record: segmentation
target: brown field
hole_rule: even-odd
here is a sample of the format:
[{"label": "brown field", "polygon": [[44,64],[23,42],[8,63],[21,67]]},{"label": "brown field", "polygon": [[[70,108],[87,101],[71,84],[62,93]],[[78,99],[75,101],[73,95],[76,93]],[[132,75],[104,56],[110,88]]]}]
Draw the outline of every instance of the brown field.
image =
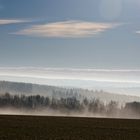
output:
[{"label": "brown field", "polygon": [[140,120],[120,119],[115,119],[95,118],[87,118],[65,117],[52,117],[30,116],[11,116],[1,115],[0,118],[0,140],[140,140]]}]

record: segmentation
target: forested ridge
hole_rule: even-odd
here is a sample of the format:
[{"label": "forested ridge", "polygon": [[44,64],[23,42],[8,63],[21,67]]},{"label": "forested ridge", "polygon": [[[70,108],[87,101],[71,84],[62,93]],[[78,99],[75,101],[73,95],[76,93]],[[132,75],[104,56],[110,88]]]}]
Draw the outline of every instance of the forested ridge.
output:
[{"label": "forested ridge", "polygon": [[95,99],[93,98],[99,99],[102,101],[106,102],[110,102],[111,100],[122,103],[131,102],[135,101],[140,102],[140,97],[133,96],[123,95],[112,93],[107,92],[102,90],[97,90],[95,89],[91,90],[79,88],[65,87],[60,87],[47,85],[43,85],[27,83],[12,82],[4,81],[0,81],[0,94],[6,93],[10,93],[12,95],[28,95],[26,96],[33,95],[40,95],[46,97],[44,96],[51,97],[58,98],[58,99],[62,97],[73,97],[73,96],[80,100],[86,97],[88,99]]}]

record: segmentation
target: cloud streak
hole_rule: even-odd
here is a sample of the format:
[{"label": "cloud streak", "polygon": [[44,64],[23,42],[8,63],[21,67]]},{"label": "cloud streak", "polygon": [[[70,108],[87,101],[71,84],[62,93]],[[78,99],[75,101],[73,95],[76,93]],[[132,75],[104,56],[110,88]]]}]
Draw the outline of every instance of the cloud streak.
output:
[{"label": "cloud streak", "polygon": [[69,21],[56,22],[39,25],[33,25],[27,28],[20,30],[13,34],[22,35],[32,36],[39,37],[48,37],[65,38],[76,38],[89,37],[94,36],[101,33],[113,28],[115,28],[121,24],[111,23],[98,23],[94,22],[78,21],[69,20]]},{"label": "cloud streak", "polygon": [[131,83],[136,84],[140,84],[140,70],[120,70],[100,69],[74,69],[66,68],[68,69],[62,68],[39,68],[29,67],[11,68],[2,68],[1,66],[0,71],[0,76],[20,77],[36,78],[43,79],[49,79],[68,80],[73,80],[92,81],[103,82],[122,83],[127,83],[125,84]]},{"label": "cloud streak", "polygon": [[135,34],[140,34],[140,30],[135,32],[137,33]]},{"label": "cloud streak", "polygon": [[58,68],[28,67],[0,67],[0,80],[19,82],[32,83],[39,84],[56,86],[67,87],[75,87],[89,89],[105,90],[105,91],[123,94],[138,95],[139,95],[140,91],[140,69],[85,69],[65,68]]},{"label": "cloud streak", "polygon": [[28,20],[24,20],[14,19],[0,19],[0,25],[5,25],[12,24],[23,23],[30,22]]}]

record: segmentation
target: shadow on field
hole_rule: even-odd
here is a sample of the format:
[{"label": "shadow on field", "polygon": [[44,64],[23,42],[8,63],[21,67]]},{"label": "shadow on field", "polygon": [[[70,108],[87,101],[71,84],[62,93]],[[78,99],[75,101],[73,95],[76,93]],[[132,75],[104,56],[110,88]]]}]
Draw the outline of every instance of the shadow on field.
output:
[{"label": "shadow on field", "polygon": [[1,115],[0,118],[0,140],[140,140],[140,120],[120,119],[115,119],[95,118],[88,118],[60,117],[30,116],[11,116]]}]

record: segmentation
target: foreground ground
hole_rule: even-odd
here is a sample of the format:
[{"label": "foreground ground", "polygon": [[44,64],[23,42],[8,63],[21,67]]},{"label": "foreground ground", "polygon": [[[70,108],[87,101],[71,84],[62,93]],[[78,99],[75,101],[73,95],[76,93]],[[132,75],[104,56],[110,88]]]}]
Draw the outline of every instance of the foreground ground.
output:
[{"label": "foreground ground", "polygon": [[59,117],[51,117],[19,116],[0,116],[0,140],[140,140],[140,120],[134,120],[112,119],[107,119],[87,118],[81,118]]}]

